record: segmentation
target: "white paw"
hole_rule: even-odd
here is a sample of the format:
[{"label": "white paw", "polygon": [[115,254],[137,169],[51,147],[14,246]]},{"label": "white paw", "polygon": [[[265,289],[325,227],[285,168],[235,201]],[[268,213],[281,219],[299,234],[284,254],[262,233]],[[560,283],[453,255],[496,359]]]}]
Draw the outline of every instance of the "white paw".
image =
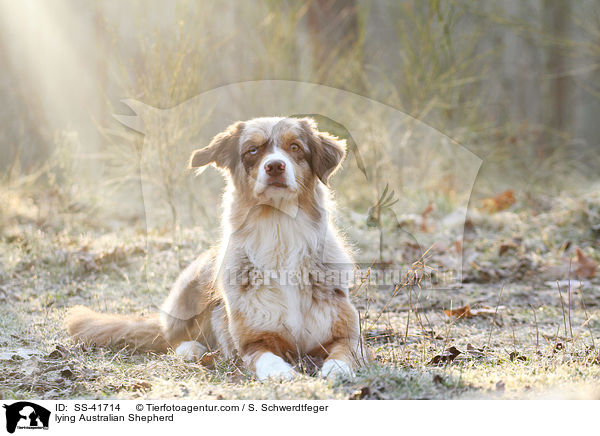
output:
[{"label": "white paw", "polygon": [[207,348],[203,345],[196,341],[184,341],[176,348],[175,353],[181,357],[185,360],[190,361],[199,359],[203,355],[207,352]]},{"label": "white paw", "polygon": [[262,381],[269,379],[291,380],[295,377],[295,373],[290,365],[280,357],[270,352],[266,352],[261,355],[256,362],[256,373],[259,380]]},{"label": "white paw", "polygon": [[327,378],[332,379],[340,375],[352,377],[354,374],[350,366],[346,362],[339,360],[334,359],[330,359],[325,362],[322,367],[321,372],[321,376]]}]

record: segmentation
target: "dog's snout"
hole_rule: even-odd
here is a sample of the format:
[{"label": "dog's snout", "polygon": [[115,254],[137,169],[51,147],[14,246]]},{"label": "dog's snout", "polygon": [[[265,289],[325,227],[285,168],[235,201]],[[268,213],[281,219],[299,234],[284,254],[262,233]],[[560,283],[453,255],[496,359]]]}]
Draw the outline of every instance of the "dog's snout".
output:
[{"label": "dog's snout", "polygon": [[264,168],[268,176],[277,176],[285,172],[285,166],[286,168],[285,162],[284,162],[280,160],[273,160],[266,163],[265,162]]}]

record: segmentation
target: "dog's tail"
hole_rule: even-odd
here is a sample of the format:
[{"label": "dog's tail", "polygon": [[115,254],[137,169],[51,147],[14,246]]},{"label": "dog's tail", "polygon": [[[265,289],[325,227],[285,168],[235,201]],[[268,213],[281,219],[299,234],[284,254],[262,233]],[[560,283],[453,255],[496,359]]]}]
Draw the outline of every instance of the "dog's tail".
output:
[{"label": "dog's tail", "polygon": [[159,315],[155,314],[145,317],[123,315],[103,314],[82,306],[75,306],[69,310],[65,318],[64,324],[69,334],[76,339],[80,340],[89,345],[116,347],[129,347],[134,350],[164,352],[169,348],[169,344],[163,335]]}]

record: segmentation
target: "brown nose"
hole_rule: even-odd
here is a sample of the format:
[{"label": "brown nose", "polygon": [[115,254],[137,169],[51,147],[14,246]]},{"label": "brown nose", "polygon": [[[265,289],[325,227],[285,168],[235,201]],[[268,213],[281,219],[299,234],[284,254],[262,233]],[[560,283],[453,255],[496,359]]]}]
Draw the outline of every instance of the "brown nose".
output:
[{"label": "brown nose", "polygon": [[285,170],[285,164],[283,161],[279,160],[273,160],[275,161],[270,161],[266,163],[264,167],[267,174],[267,175],[272,176],[278,176],[284,172]]}]

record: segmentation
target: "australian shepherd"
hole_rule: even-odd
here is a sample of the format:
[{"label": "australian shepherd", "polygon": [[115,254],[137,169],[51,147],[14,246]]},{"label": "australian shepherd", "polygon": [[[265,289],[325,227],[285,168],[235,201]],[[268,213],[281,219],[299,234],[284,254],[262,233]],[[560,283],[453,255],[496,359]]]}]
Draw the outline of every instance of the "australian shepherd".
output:
[{"label": "australian shepherd", "polygon": [[192,153],[189,166],[196,169],[211,164],[222,170],[227,180],[227,189],[223,199],[222,238],[218,246],[204,253],[180,274],[158,315],[146,317],[101,314],[80,306],[70,309],[65,320],[66,329],[74,338],[100,346],[129,346],[137,349],[163,352],[171,348],[187,359],[199,358],[209,350],[219,350],[225,358],[238,358],[261,379],[292,379],[297,373],[292,365],[309,355],[323,363],[319,373],[325,377],[353,374],[353,369],[363,358],[358,314],[351,302],[349,294],[354,266],[348,249],[334,226],[331,214],[333,207],[328,181],[345,157],[345,141],[317,130],[316,122],[309,118],[268,117],[235,123],[214,137],[209,145]]}]

